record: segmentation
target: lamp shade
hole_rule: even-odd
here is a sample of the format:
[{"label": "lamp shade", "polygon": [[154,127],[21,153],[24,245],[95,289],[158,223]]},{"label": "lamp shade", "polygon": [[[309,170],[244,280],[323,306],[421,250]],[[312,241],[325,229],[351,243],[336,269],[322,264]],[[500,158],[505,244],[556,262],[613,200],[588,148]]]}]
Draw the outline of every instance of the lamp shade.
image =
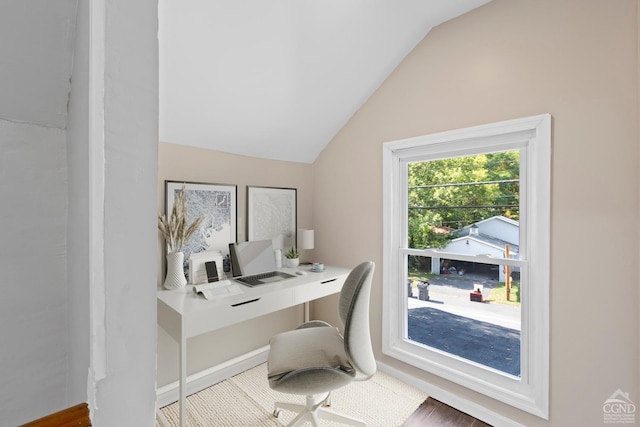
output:
[{"label": "lamp shade", "polygon": [[314,249],[314,230],[298,229],[298,234],[297,238],[298,242],[298,249]]}]

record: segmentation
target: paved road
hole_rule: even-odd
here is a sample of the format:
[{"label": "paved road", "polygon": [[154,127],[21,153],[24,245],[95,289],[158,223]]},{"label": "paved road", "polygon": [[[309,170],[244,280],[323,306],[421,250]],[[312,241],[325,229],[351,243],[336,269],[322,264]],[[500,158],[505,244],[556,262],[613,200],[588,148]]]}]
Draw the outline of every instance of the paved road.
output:
[{"label": "paved road", "polygon": [[[478,276],[441,275],[430,279],[429,301],[422,301],[416,298],[408,298],[409,313],[408,326],[410,339],[517,376],[520,372],[520,308],[502,304],[470,301],[469,293],[479,284],[484,285],[483,295],[485,299],[497,282]],[[414,289],[416,297],[419,293]]]},{"label": "paved road", "polygon": [[[520,307],[487,302],[482,303],[470,301],[470,294],[473,285],[482,282],[472,278],[468,280],[443,276],[430,280],[429,293],[430,301],[422,301],[416,298],[409,298],[409,308],[432,307],[440,310],[513,329],[520,330]],[[488,283],[484,285],[483,295],[485,300],[495,284]],[[414,295],[418,297],[418,291],[414,289]]]}]

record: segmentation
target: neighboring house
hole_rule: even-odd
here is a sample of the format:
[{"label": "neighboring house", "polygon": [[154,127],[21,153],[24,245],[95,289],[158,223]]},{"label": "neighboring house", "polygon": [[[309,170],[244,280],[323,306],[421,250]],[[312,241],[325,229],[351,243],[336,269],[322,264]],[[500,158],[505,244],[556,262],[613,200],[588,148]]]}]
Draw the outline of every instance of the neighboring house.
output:
[{"label": "neighboring house", "polygon": [[[517,258],[519,250],[519,222],[503,216],[494,216],[463,228],[455,233],[459,236],[451,241],[440,251],[460,254],[479,255],[487,255],[495,257],[504,257],[508,244],[510,258]],[[439,274],[446,269],[452,267],[445,258],[434,258],[432,262],[432,273]],[[504,268],[498,268],[498,280],[504,283],[505,277]],[[455,271],[459,273],[459,268]],[[455,264],[459,267],[459,263]]]}]

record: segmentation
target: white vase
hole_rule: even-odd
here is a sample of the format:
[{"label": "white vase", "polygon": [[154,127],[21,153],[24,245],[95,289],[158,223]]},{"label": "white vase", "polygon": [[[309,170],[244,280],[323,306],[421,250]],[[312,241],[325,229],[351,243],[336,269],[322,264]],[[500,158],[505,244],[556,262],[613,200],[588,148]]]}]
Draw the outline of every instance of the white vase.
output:
[{"label": "white vase", "polygon": [[164,284],[164,288],[169,290],[183,288],[187,283],[183,266],[184,256],[183,252],[172,252],[167,254],[167,272]]},{"label": "white vase", "polygon": [[291,268],[294,268],[298,266],[299,264],[299,258],[287,258],[287,266]]},{"label": "white vase", "polygon": [[276,268],[280,268],[283,266],[282,257],[282,250],[280,249],[276,249],[274,252],[276,264]]}]

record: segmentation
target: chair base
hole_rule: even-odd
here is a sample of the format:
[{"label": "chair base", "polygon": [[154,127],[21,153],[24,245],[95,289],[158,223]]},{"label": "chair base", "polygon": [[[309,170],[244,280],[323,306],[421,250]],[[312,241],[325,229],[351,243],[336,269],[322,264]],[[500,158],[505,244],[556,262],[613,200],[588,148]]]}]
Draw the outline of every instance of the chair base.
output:
[{"label": "chair base", "polygon": [[295,427],[303,425],[304,421],[309,421],[313,427],[321,427],[320,419],[336,422],[358,427],[366,427],[366,423],[360,420],[337,413],[324,406],[329,400],[329,394],[322,395],[307,396],[305,405],[283,402],[276,402],[273,415],[277,418],[281,410],[288,410],[299,414],[286,427]]}]

